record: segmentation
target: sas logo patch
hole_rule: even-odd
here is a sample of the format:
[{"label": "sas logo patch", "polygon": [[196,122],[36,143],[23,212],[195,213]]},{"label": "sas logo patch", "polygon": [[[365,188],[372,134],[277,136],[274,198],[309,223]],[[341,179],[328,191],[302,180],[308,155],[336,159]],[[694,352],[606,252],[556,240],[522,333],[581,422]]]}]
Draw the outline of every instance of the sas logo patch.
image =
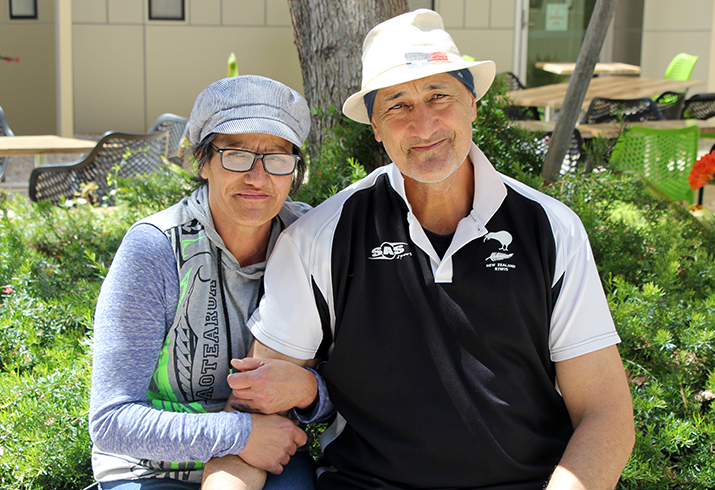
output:
[{"label": "sas logo patch", "polygon": [[380,246],[373,248],[371,252],[370,260],[387,260],[400,259],[404,257],[412,255],[408,248],[408,244],[403,242],[383,242]]}]

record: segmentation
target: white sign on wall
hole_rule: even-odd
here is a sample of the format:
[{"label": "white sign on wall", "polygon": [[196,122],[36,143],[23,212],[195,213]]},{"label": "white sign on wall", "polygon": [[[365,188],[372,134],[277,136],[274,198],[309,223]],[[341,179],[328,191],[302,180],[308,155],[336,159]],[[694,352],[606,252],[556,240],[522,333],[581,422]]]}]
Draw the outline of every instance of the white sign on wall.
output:
[{"label": "white sign on wall", "polygon": [[567,31],[568,27],[568,4],[564,3],[554,3],[546,5],[546,14],[545,31]]}]

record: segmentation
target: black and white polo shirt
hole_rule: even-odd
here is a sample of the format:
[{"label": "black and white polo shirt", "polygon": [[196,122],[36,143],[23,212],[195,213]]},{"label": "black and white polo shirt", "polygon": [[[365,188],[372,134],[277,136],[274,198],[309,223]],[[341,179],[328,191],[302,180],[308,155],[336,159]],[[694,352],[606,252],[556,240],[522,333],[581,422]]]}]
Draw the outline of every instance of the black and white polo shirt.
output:
[{"label": "black and white polo shirt", "polygon": [[320,476],[320,488],[495,488],[515,490],[541,488],[559,460],[572,433],[570,418],[556,386],[554,363],[619,343],[584,228],[575,214],[562,203],[497,172],[474,144],[469,155],[475,171],[475,194],[472,212],[462,219],[443,258],[436,253],[405,198],[403,177],[394,164],[380,169],[330,199],[298,220],[282,234],[270,259],[265,278],[265,296],[249,324],[256,339],[285,355],[302,359],[327,358],[320,370],[339,415],[321,439],[325,458],[336,469]]}]

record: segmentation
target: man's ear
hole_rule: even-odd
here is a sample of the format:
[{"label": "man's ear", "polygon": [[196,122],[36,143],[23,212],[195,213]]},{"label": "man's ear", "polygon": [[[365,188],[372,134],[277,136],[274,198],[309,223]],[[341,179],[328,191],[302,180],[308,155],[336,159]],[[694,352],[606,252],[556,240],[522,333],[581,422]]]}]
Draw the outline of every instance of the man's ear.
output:
[{"label": "man's ear", "polygon": [[471,108],[470,106],[471,114],[471,120],[472,124],[476,119],[477,115],[477,107],[476,103],[477,101],[475,97],[470,94],[471,98]]},{"label": "man's ear", "polygon": [[370,123],[372,127],[374,134],[374,136],[377,142],[382,142],[382,139],[378,129],[374,122],[371,119]]}]

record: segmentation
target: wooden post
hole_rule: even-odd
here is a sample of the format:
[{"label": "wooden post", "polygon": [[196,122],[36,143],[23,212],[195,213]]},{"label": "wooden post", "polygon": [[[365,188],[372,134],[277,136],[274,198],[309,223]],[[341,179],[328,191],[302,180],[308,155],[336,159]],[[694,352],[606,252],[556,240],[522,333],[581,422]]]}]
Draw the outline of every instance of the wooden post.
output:
[{"label": "wooden post", "polygon": [[56,0],[55,5],[55,34],[56,86],[56,134],[66,137],[74,137],[74,110],[73,87],[72,16],[72,0]]},{"label": "wooden post", "polygon": [[562,161],[567,152],[574,129],[591,79],[602,48],[603,42],[614,12],[617,0],[597,0],[594,8],[580,53],[565,96],[561,111],[557,119],[542,171],[542,176],[546,182],[554,182],[558,179]]}]

